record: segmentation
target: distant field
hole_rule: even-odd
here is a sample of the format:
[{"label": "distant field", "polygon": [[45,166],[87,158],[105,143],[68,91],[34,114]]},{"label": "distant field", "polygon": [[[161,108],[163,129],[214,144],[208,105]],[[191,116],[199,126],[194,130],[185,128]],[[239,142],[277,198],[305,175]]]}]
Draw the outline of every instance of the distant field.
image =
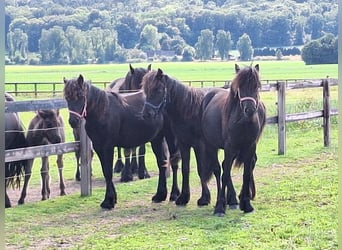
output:
[{"label": "distant field", "polygon": [[[94,81],[101,81],[108,82],[116,78],[125,76],[129,68],[127,64],[104,64],[82,65],[62,65],[40,66],[5,66],[5,82],[55,82],[62,81],[63,77],[69,78],[78,76],[79,74],[83,74],[85,78]],[[180,80],[231,80],[234,74],[234,64],[237,63],[242,66],[246,65],[250,65],[250,62],[238,62],[231,61],[227,62],[157,62],[152,64],[153,69],[161,68],[164,72]],[[261,79],[266,80],[297,79],[320,79],[328,76],[334,78],[338,76],[337,64],[325,65],[311,65],[307,66],[303,61],[292,61],[255,61],[254,64],[259,63],[260,67]],[[150,63],[132,63],[133,67],[146,67]]]}]

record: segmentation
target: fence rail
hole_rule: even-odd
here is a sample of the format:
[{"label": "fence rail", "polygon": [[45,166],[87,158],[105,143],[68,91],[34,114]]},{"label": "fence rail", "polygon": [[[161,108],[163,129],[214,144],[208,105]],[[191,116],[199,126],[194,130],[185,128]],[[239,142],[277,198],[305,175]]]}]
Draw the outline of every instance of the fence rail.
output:
[{"label": "fence rail", "polygon": [[[277,110],[277,116],[267,117],[267,124],[278,124],[278,154],[285,154],[286,148],[286,123],[323,117],[323,134],[324,146],[330,146],[330,117],[338,114],[338,109],[331,109],[330,104],[330,86],[337,86],[338,82],[337,79],[325,79],[321,80],[291,80],[271,82],[262,85],[262,91],[278,91]],[[84,127],[84,119],[81,126],[81,138],[79,142],[74,142],[64,143],[17,149],[5,150],[5,162],[14,161],[24,159],[30,159],[45,156],[62,154],[76,151],[79,147],[81,154],[81,196],[91,195],[91,172],[90,141],[86,134]],[[317,87],[323,88],[323,105],[322,110],[290,114],[286,114],[285,110],[286,102],[286,89],[318,88]],[[66,108],[67,106],[65,99],[48,99],[46,100],[23,101],[9,102],[5,102],[5,112],[22,112],[33,111],[41,109]],[[225,86],[229,88],[229,82],[225,82]],[[191,81],[190,85],[196,81]],[[14,93],[10,91],[8,93]]]}]

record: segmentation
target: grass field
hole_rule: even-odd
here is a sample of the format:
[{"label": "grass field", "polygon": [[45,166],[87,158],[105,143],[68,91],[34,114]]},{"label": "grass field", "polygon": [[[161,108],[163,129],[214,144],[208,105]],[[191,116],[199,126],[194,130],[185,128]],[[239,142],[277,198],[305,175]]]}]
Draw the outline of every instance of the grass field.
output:
[{"label": "grass field", "polygon": [[[172,203],[151,204],[151,199],[157,185],[157,178],[116,185],[118,194],[118,204],[113,211],[102,211],[99,206],[104,196],[104,186],[94,187],[92,196],[80,197],[79,192],[41,202],[30,202],[23,206],[5,210],[6,249],[185,249],[337,249],[337,154],[337,121],[333,117],[331,145],[328,149],[323,147],[323,133],[319,119],[308,122],[293,123],[287,127],[287,148],[286,155],[280,157],[277,153],[277,128],[273,125],[267,126],[257,147],[258,159],[255,171],[257,197],[252,203],[255,209],[254,213],[245,215],[238,211],[227,211],[225,218],[217,218],[212,215],[215,201],[215,181],[211,180],[212,202],[210,206],[201,209],[195,205],[200,193],[200,187],[193,158],[191,164],[191,201],[186,207],[177,207]],[[81,73],[88,79],[95,81],[107,81],[125,75],[128,69],[128,64],[116,65],[50,66],[6,66],[6,82],[59,81],[63,76],[73,77]],[[213,79],[229,79],[233,77],[234,62],[218,63],[153,63],[152,68],[160,67],[167,73],[182,80]],[[305,66],[303,62],[260,62],[262,79],[324,78],[327,74],[331,77],[337,77],[337,65]],[[298,90],[290,91],[287,97],[287,112],[295,112],[320,107],[322,95],[321,90]],[[65,154],[64,174],[67,181],[75,184],[73,180],[75,171],[74,154]],[[276,92],[261,93],[270,114],[275,114]],[[40,185],[39,163],[41,159],[36,159],[28,192],[30,197],[30,189]],[[95,157],[93,163],[93,180],[99,182],[103,180],[98,159]],[[148,146],[147,164],[149,170],[154,177],[157,171],[155,160]],[[51,182],[57,183],[56,157],[51,156]],[[67,140],[72,141],[72,132],[67,123],[68,112],[64,109],[60,111],[66,122]],[[233,170],[235,188],[240,189],[242,174],[240,170]],[[33,117],[33,112],[20,113],[25,125]],[[332,88],[331,96],[335,107],[337,102],[337,88]],[[134,64],[135,67],[142,66],[146,68],[147,64]]]}]

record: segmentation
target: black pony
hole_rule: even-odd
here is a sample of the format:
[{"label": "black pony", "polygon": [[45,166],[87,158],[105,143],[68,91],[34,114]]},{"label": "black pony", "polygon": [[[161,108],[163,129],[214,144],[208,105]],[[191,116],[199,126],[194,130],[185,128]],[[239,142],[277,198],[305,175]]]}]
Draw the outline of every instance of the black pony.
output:
[{"label": "black pony", "polygon": [[[202,189],[202,197],[196,202],[200,206],[210,204],[210,194],[207,183],[213,170],[207,168],[203,168],[202,164],[205,151],[205,143],[201,136],[200,119],[200,109],[202,100],[208,90],[188,87],[179,81],[163,73],[160,68],[156,71],[152,71],[146,74],[143,79],[143,89],[146,96],[146,102],[144,108],[144,116],[148,119],[152,120],[161,113],[165,112],[170,121],[171,128],[175,135],[181,153],[182,165],[182,174],[183,178],[181,195],[176,200],[176,205],[186,205],[190,198],[189,175],[190,153],[190,149],[193,148],[196,156],[198,172],[201,179]],[[203,173],[203,171],[209,171],[210,173]]]},{"label": "black pony", "polygon": [[[27,147],[27,141],[26,141],[24,129],[17,113],[5,113],[5,150],[10,149],[22,148]],[[19,160],[21,161],[5,162],[5,208],[11,207],[11,203],[6,191],[8,187],[20,188],[20,178],[25,174],[28,164],[28,160]],[[13,97],[7,93],[5,93],[5,102],[15,101]]]},{"label": "black pony", "polygon": [[[153,151],[157,159],[157,163],[160,171],[158,186],[158,190],[166,190],[166,177],[165,172],[167,161],[167,155],[162,146],[164,137],[159,135],[163,127],[163,116],[161,114],[152,121],[147,121],[142,117],[141,113],[145,100],[142,91],[124,97],[117,93],[105,91],[98,88],[90,83],[85,81],[82,75],[77,78],[68,80],[64,78],[64,96],[67,102],[69,113],[69,124],[73,127],[77,127],[80,119],[85,118],[86,121],[85,126],[86,131],[93,144],[94,149],[100,160],[103,173],[106,183],[106,188],[105,197],[100,206],[105,209],[113,209],[117,201],[117,194],[112,179],[113,173],[113,169],[112,165],[114,152],[113,148],[118,146],[126,148],[136,147],[145,143],[151,141]],[[160,187],[162,181],[164,186]]]},{"label": "black pony", "polygon": [[[26,137],[28,147],[36,146],[60,143],[65,141],[64,127],[64,123],[62,118],[59,114],[59,110],[39,110],[30,122]],[[42,187],[42,200],[49,199],[50,193],[49,161],[48,157],[42,157],[41,173]],[[24,200],[26,196],[28,184],[31,176],[31,172],[34,160],[33,158],[28,161],[28,168],[25,174],[24,184],[19,201],[19,204],[24,204]],[[65,195],[65,187],[63,175],[63,155],[57,155],[57,164],[59,175],[60,191],[60,195]]]},{"label": "black pony", "polygon": [[[117,151],[118,155],[117,160],[115,164],[114,171],[116,173],[121,173],[121,181],[124,182],[133,181],[133,174],[137,173],[139,178],[140,179],[149,178],[150,176],[147,170],[145,163],[145,155],[146,151],[145,144],[139,146],[138,155],[136,147],[130,148],[124,148],[125,164],[123,164],[121,152],[121,147],[117,147]],[[129,70],[124,78],[119,78],[111,82],[107,88],[107,90],[123,94],[134,92],[141,89],[141,82],[143,77],[147,72],[151,70],[151,65],[150,63],[146,69],[141,67],[135,68],[129,63]]]},{"label": "black pony", "polygon": [[243,164],[244,168],[242,188],[239,197],[240,202],[239,205],[241,210],[247,213],[254,210],[249,201],[255,197],[255,188],[253,172],[257,159],[256,150],[257,143],[260,137],[266,122],[266,112],[265,107],[259,96],[259,89],[262,87],[259,79],[259,65],[252,67],[246,67],[240,70],[239,66],[235,64],[236,75],[231,84],[230,90],[225,90],[209,92],[202,102],[202,112],[201,125],[204,137],[208,145],[206,155],[206,164],[215,169],[220,168],[217,156],[218,149],[224,149],[224,160],[222,166],[223,170],[222,179],[222,185],[218,183],[219,193],[214,213],[219,216],[224,216],[227,202],[232,205],[237,204],[236,195],[231,176],[231,168],[234,162],[237,167]]}]

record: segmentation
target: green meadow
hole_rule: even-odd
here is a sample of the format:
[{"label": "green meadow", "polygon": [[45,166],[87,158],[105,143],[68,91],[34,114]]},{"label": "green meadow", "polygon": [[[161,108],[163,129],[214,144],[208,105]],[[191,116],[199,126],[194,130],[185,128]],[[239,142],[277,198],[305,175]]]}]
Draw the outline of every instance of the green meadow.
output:
[{"label": "green meadow", "polygon": [[[154,157],[148,145],[146,163],[152,178],[126,183],[117,182],[119,175],[115,174],[115,183],[118,194],[118,204],[112,211],[100,210],[100,204],[104,196],[105,186],[99,161],[95,155],[93,162],[93,177],[94,184],[91,196],[81,197],[79,192],[69,192],[63,197],[54,197],[47,201],[33,200],[22,206],[16,206],[5,210],[5,237],[6,249],[202,249],[337,249],[337,118],[332,117],[331,147],[323,147],[322,119],[318,119],[288,124],[286,128],[286,155],[278,155],[277,125],[267,125],[257,148],[258,160],[255,169],[257,195],[252,204],[256,210],[250,214],[244,214],[238,210],[227,210],[226,217],[218,218],[213,215],[216,196],[216,188],[214,178],[209,182],[212,200],[209,206],[202,208],[197,207],[196,202],[200,195],[200,185],[196,170],[196,164],[193,156],[191,160],[191,196],[189,204],[184,207],[178,207],[173,203],[166,201],[160,204],[150,203],[157,186],[157,169]],[[6,82],[47,82],[62,81],[63,77],[75,77],[82,73],[85,78],[93,81],[108,82],[118,77],[123,77],[128,70],[128,64],[101,65],[6,66]],[[302,61],[259,61],[261,80],[304,79],[322,79],[328,76],[337,79],[337,65],[324,65],[306,66]],[[234,62],[151,63],[153,69],[161,68],[164,72],[180,80],[231,80],[234,75]],[[287,113],[293,113],[322,109],[322,89],[291,90],[286,93]],[[78,187],[78,183],[74,180],[75,168],[75,158],[73,153],[64,155],[64,177],[69,186]],[[27,197],[40,197],[40,159],[36,159],[31,180],[29,185]],[[261,92],[261,99],[265,102],[268,116],[276,114],[277,91]],[[50,156],[51,183],[57,188],[58,180],[56,157]],[[64,108],[61,113],[65,121],[65,125],[67,141],[73,141],[71,129],[67,122],[69,113]],[[239,191],[241,187],[242,170],[234,169],[232,174],[235,187]],[[331,87],[332,108],[337,106],[337,87]],[[33,111],[19,114],[26,126],[33,115]],[[148,63],[136,63],[133,67],[147,67]],[[32,96],[18,96],[17,100],[32,99]],[[14,206],[19,197],[10,197]],[[171,176],[167,181],[170,190]],[[181,187],[181,174],[179,173],[179,184]],[[55,195],[59,190],[51,190]],[[251,64],[242,62],[241,66]],[[220,160],[224,160],[220,151]],[[48,95],[43,98],[52,98]]]}]

